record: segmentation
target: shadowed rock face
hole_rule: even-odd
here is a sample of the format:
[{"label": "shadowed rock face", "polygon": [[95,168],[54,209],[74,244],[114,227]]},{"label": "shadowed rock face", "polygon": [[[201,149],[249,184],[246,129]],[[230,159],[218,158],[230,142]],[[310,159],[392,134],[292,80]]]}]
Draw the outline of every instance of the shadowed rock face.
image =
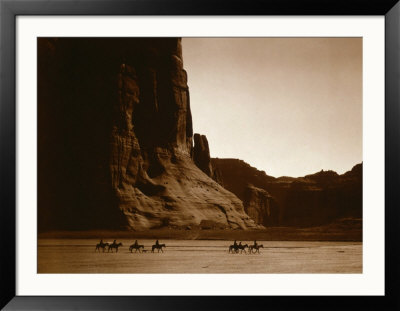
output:
[{"label": "shadowed rock face", "polygon": [[210,152],[209,147],[208,141],[205,135],[195,134],[194,135],[194,140],[193,159],[196,165],[207,175],[211,177],[213,176],[213,172],[211,164]]},{"label": "shadowed rock face", "polygon": [[[213,170],[218,169],[225,188],[235,193],[243,202],[246,211],[256,222],[264,225],[311,226],[328,223],[343,218],[362,218],[362,164],[357,164],[352,170],[340,175],[332,171],[324,171],[298,178],[286,177],[274,178],[238,159],[212,159]],[[249,183],[255,186],[248,186]],[[273,212],[270,211],[273,205]]]},{"label": "shadowed rock face", "polygon": [[[38,39],[38,87],[39,141],[38,145],[39,191],[39,230],[60,229],[122,228],[138,230],[167,226],[177,227],[212,222],[224,228],[254,228],[255,224],[244,211],[242,203],[237,197],[210,178],[211,169],[207,139],[203,136],[195,136],[195,149],[192,141],[193,133],[187,77],[182,61],[181,40],[176,38],[144,39],[137,38],[79,39]],[[192,157],[199,163],[205,173],[194,164]]]},{"label": "shadowed rock face", "polygon": [[255,187],[249,183],[245,189],[244,194],[244,198],[243,202],[246,212],[256,223],[261,224],[265,226],[276,225],[279,221],[279,210],[274,199],[268,192],[263,189]]}]

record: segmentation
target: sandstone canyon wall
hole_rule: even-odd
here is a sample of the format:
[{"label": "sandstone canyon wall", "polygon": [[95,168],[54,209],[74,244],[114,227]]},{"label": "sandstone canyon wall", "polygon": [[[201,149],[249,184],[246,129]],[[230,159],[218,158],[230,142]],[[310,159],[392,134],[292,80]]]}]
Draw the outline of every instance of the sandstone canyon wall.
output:
[{"label": "sandstone canyon wall", "polygon": [[260,171],[241,160],[235,159],[223,159],[211,158],[213,170],[218,169],[224,186],[238,196],[243,202],[247,213],[258,223],[267,226],[313,226],[330,223],[340,219],[349,218],[361,220],[362,216],[362,164],[355,165],[352,170],[340,175],[332,171],[324,171],[298,178],[288,177],[275,178],[267,175],[264,171]]},{"label": "sandstone canyon wall", "polygon": [[257,223],[266,226],[273,226],[279,223],[279,209],[276,203],[274,198],[265,190],[260,188],[255,187],[249,183],[244,190],[244,198],[243,202],[245,209],[246,213]]},{"label": "sandstone canyon wall", "polygon": [[38,43],[38,208],[39,230],[103,228],[141,230],[167,226],[176,227],[214,223],[217,227],[230,228],[256,228],[255,222],[245,213],[241,200],[213,180],[207,140],[204,136],[196,135],[194,148],[187,73],[183,68],[181,40],[177,38],[39,38]]}]

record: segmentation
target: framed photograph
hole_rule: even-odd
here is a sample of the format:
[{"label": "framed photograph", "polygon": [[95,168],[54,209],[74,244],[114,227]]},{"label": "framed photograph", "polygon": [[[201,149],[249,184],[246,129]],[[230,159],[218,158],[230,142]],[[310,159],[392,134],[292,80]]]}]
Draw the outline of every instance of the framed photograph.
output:
[{"label": "framed photograph", "polygon": [[267,306],[277,310],[291,307],[318,308],[322,305],[348,309],[372,306],[390,310],[399,307],[396,241],[399,138],[399,4],[395,1],[373,1],[366,6],[355,2],[327,1],[322,4],[314,1],[252,2],[245,5],[235,1],[181,3],[173,0],[161,3],[156,1],[29,1],[1,1],[1,199],[3,248],[1,270],[1,306],[6,309],[97,309],[107,310],[224,309]]}]

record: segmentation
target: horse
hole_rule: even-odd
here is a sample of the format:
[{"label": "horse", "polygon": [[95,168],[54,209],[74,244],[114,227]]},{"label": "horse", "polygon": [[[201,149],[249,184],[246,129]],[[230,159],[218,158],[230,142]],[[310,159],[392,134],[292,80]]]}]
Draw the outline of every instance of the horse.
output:
[{"label": "horse", "polygon": [[141,252],[140,248],[141,249],[144,250],[144,245],[134,244],[132,244],[129,248],[129,249],[131,253],[134,248],[135,250],[135,254],[137,251]]},{"label": "horse", "polygon": [[109,243],[105,243],[99,242],[101,243],[96,244],[95,252],[98,250],[100,253],[100,248],[102,248],[104,253],[106,247],[109,246]]},{"label": "horse", "polygon": [[110,250],[110,248],[112,253],[112,249],[115,248],[116,250],[116,252],[118,252],[118,248],[123,245],[120,241],[120,243],[113,242],[112,244],[109,244],[108,249],[108,253]]},{"label": "horse", "polygon": [[237,253],[238,251],[238,245],[232,244],[234,245],[230,245],[228,251],[228,253]]},{"label": "horse", "polygon": [[239,249],[241,254],[244,250],[245,254],[246,252],[245,248],[248,248],[248,244],[244,244],[244,245],[239,244],[237,247],[238,248],[237,251],[238,253]]},{"label": "horse", "polygon": [[260,248],[264,248],[263,245],[263,244],[259,245],[253,245],[249,246],[249,253],[260,253],[259,250]]},{"label": "horse", "polygon": [[155,244],[153,245],[152,246],[152,251],[150,252],[154,253],[154,249],[158,249],[158,253],[160,250],[163,252],[162,248],[167,246],[164,244]]}]

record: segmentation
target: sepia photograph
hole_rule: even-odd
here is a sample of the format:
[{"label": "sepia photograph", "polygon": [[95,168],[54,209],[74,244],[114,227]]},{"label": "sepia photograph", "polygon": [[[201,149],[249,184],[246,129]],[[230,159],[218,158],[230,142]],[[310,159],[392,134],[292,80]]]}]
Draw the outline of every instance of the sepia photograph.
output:
[{"label": "sepia photograph", "polygon": [[38,37],[37,42],[37,235],[37,273],[140,273],[313,274],[362,274],[363,268],[363,37]]}]

